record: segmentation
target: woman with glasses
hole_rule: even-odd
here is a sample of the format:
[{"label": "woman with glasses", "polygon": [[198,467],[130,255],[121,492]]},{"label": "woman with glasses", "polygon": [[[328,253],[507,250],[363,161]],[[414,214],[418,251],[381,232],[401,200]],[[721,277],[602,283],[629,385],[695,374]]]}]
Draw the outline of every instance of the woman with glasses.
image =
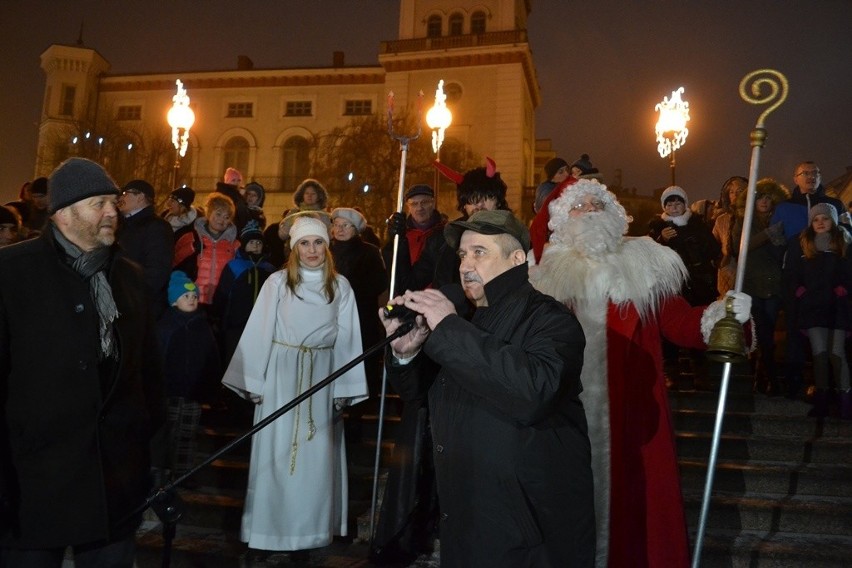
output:
[{"label": "woman with glasses", "polygon": [[[365,348],[372,346],[384,338],[384,329],[378,317],[379,298],[388,288],[388,276],[380,251],[377,247],[362,240],[361,233],[368,226],[365,218],[357,209],[341,207],[333,210],[331,214],[332,224],[331,228],[332,238],[330,249],[338,272],[348,280],[352,288],[358,310],[362,342]],[[372,392],[378,392],[381,370],[380,354],[365,361],[368,383]]]}]

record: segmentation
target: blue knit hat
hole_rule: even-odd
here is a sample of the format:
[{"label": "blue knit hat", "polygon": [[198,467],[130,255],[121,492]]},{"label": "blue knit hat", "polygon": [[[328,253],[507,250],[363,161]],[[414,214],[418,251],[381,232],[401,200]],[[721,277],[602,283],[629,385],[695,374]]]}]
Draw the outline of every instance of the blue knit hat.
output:
[{"label": "blue knit hat", "polygon": [[168,299],[169,305],[174,305],[181,296],[189,292],[192,292],[198,295],[198,289],[195,283],[182,271],[175,271],[171,273],[168,289]]}]

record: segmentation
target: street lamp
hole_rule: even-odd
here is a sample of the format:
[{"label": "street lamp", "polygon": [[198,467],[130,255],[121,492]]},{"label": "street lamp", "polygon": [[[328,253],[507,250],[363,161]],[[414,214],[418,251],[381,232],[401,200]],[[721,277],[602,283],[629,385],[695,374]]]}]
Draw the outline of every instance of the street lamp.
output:
[{"label": "street lamp", "polygon": [[670,155],[671,184],[676,185],[675,169],[676,165],[675,157],[676,151],[684,144],[688,134],[686,123],[690,120],[689,113],[689,104],[680,98],[685,88],[681,87],[671,93],[671,99],[664,97],[663,101],[655,105],[655,110],[660,113],[655,129],[659,153],[662,158]]},{"label": "street lamp", "polygon": [[[440,163],[440,149],[443,143],[445,130],[449,127],[452,121],[452,115],[446,104],[446,96],[443,90],[444,80],[439,80],[435,95],[435,105],[426,113],[426,121],[429,128],[432,129],[432,146],[436,156],[436,161]],[[438,196],[438,188],[440,181],[440,172],[435,168],[435,176],[434,191],[436,203]]]},{"label": "street lamp", "polygon": [[190,101],[182,82],[179,78],[176,82],[177,91],[173,99],[173,107],[168,111],[167,120],[172,130],[172,142],[176,151],[176,157],[172,179],[171,188],[175,187],[177,183],[177,177],[180,166],[180,159],[185,156],[188,144],[189,132],[195,120],[195,115],[189,105]]}]

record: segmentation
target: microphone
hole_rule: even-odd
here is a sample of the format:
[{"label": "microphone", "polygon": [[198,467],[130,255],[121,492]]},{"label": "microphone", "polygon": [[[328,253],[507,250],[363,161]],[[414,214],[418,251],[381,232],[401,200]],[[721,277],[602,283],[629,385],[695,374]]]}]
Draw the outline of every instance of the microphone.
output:
[{"label": "microphone", "polygon": [[[457,313],[461,316],[466,318],[471,310],[463,289],[461,285],[457,283],[450,283],[441,287],[439,291],[447,297],[453,304]],[[389,303],[383,309],[384,318],[390,318],[399,319],[403,322],[413,322],[419,313],[403,305],[398,305]]]}]

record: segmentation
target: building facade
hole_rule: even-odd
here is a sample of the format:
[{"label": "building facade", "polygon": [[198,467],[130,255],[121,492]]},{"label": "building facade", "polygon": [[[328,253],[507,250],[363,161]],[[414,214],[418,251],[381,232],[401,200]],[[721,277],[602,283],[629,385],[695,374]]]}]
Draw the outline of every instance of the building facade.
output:
[{"label": "building facade", "polygon": [[[474,155],[493,158],[509,188],[509,204],[515,211],[523,211],[524,190],[534,185],[537,175],[534,112],[541,98],[526,29],[531,0],[401,0],[398,39],[379,42],[377,66],[346,66],[343,54],[336,51],[328,68],[255,69],[249,58],[240,56],[235,70],[135,75],[111,75],[109,61],[95,50],[84,46],[51,45],[40,57],[46,81],[38,147],[37,175],[44,175],[68,155],[84,155],[101,160],[120,182],[129,176],[172,179],[203,192],[210,191],[228,166],[238,168],[246,179],[262,183],[268,191],[267,205],[289,204],[289,195],[303,178],[312,176],[316,141],[325,132],[347,125],[353,118],[386,113],[388,92],[393,92],[396,110],[414,112],[420,91],[427,93],[420,104],[429,107],[438,81],[442,79],[453,121],[445,136],[468,146]],[[172,104],[176,78],[187,87],[196,121],[190,132],[189,149],[174,177],[162,176],[172,168],[175,155],[165,117]],[[423,124],[425,135],[415,143],[430,145],[428,128]],[[376,156],[380,159],[400,159],[396,156]]]}]

